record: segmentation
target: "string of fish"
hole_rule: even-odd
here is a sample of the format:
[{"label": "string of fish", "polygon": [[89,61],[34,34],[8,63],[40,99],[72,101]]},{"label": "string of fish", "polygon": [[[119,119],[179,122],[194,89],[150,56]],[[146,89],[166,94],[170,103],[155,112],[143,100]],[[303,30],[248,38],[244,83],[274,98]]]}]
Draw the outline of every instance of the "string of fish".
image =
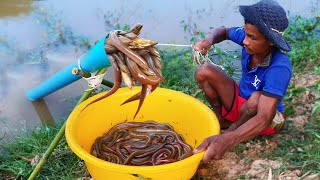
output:
[{"label": "string of fish", "polygon": [[142,87],[141,91],[134,95],[129,98],[124,102],[121,105],[140,99],[138,107],[135,114],[133,118],[134,119],[140,110],[146,96],[147,96],[155,90],[161,82],[167,84],[161,72],[162,62],[159,51],[156,47],[157,42],[152,40],[143,39],[138,37],[143,26],[142,24],[138,24],[129,31],[111,31],[105,41],[105,50],[111,63],[114,73],[114,83],[113,87],[102,96],[94,100],[87,105],[83,110],[88,106],[109,96],[116,92],[120,88],[123,81],[130,89],[137,84],[140,83]]}]

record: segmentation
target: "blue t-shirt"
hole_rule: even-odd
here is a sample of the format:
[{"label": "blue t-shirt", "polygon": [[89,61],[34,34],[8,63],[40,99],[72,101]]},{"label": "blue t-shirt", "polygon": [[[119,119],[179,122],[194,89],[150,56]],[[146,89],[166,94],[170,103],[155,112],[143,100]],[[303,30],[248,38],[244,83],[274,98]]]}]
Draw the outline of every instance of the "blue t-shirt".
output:
[{"label": "blue t-shirt", "polygon": [[248,68],[252,59],[252,55],[247,54],[243,44],[243,41],[245,37],[245,32],[243,27],[234,27],[229,30],[228,39],[242,46],[242,57],[241,61],[242,71],[242,77],[239,84],[240,96],[246,99],[248,99],[254,91],[261,91],[263,95],[276,98],[280,100],[279,104],[277,106],[277,111],[284,112],[284,107],[282,103],[282,100],[287,90],[292,74],[292,67],[288,55],[284,53],[278,49],[273,50],[271,54],[258,66],[251,70]]}]

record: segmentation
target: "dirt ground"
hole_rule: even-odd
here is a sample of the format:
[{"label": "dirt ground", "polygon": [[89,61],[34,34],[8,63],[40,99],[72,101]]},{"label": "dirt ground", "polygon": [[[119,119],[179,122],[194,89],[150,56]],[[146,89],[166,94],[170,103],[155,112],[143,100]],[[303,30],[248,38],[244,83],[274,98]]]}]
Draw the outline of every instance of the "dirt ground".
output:
[{"label": "dirt ground", "polygon": [[[309,172],[303,174],[303,172],[297,167],[293,167],[286,171],[282,172],[275,172],[275,170],[284,165],[282,159],[272,160],[260,156],[263,154],[267,154],[272,149],[279,147],[279,143],[276,137],[264,138],[265,143],[258,141],[257,143],[253,144],[249,142],[245,144],[247,150],[242,151],[245,158],[241,158],[234,152],[227,152],[222,160],[214,161],[207,165],[201,165],[196,173],[206,178],[211,180],[228,179],[236,179],[248,176],[252,179],[277,179],[281,180],[298,179],[311,180],[320,178],[317,174],[313,174]],[[298,131],[310,120],[310,116],[306,115],[311,113],[315,99],[315,93],[311,91],[306,91],[294,99],[293,101],[300,101],[301,106],[294,107],[295,111],[295,114],[287,118],[288,121],[292,121]],[[320,80],[320,76],[309,74],[298,75],[299,78],[293,78],[292,83],[295,83],[296,88],[309,86]]]}]

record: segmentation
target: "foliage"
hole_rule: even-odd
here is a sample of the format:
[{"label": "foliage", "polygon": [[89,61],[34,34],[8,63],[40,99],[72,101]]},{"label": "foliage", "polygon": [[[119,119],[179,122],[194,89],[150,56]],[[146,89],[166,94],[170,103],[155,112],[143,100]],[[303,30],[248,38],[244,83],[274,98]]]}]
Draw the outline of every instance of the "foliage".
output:
[{"label": "foliage", "polygon": [[[2,147],[0,158],[0,177],[7,177],[4,179],[22,179],[29,176],[29,174],[32,170],[32,166],[30,162],[33,158],[35,160],[36,156],[40,157],[42,156],[41,152],[44,152],[60,129],[60,125],[53,127],[41,127],[37,128],[33,131],[29,130],[26,137],[22,136],[17,137],[15,141],[11,143],[5,145],[0,143],[0,147]],[[65,140],[66,139],[62,139],[59,144],[50,157],[47,163],[43,167],[38,176],[38,179],[55,179],[58,177],[64,177],[61,179],[74,179],[83,175],[84,175],[85,169],[84,163],[70,150]]]},{"label": "foliage", "polygon": [[[312,72],[317,75],[320,75],[319,67],[320,63],[320,40],[319,42],[320,34],[320,17],[315,17],[308,19],[304,18],[300,16],[295,17],[290,19],[290,26],[286,29],[285,36],[293,49],[288,53],[290,57],[293,67],[294,71],[299,72]],[[295,114],[293,106],[300,105],[296,103],[292,104],[292,99],[305,91],[312,90],[316,92],[316,96],[315,103],[312,113],[312,117],[319,116],[320,108],[319,102],[320,90],[320,82],[316,82],[313,86],[301,88],[303,87],[296,88],[294,84],[290,84],[284,101],[287,107],[285,110],[285,114],[286,116]]]},{"label": "foliage", "polygon": [[310,68],[319,67],[320,63],[320,58],[319,54],[320,50],[320,40],[319,42],[320,34],[320,17],[315,17],[308,19],[306,19],[300,16],[295,17],[290,19],[290,25],[285,32],[285,36],[292,48],[292,51],[288,53],[291,59],[291,61],[295,69],[310,70]]},{"label": "foliage", "polygon": [[[212,12],[213,12],[211,7],[209,7],[209,9],[204,8],[202,9],[198,9],[194,11],[192,10],[187,10],[190,11],[185,19],[180,22],[181,27],[182,26],[185,36],[185,37],[187,40],[190,36],[191,37],[190,42],[193,43],[197,41],[206,37],[207,33],[208,32],[203,32],[199,27],[197,21],[206,20],[206,18],[212,14]],[[208,28],[211,29],[212,29],[212,27]]]},{"label": "foliage", "polygon": [[289,86],[285,97],[284,100],[283,100],[286,105],[286,108],[284,113],[286,117],[287,117],[294,114],[295,112],[293,107],[298,105],[299,102],[295,103],[293,103],[293,99],[297,97],[298,97],[298,95],[306,91],[306,88],[297,88],[296,89],[295,84],[290,84]]},{"label": "foliage", "polygon": [[315,118],[310,121],[301,131],[296,131],[293,122],[289,121],[288,122],[286,127],[281,133],[274,135],[279,141],[281,145],[280,147],[273,149],[267,157],[275,160],[281,157],[286,164],[282,167],[282,171],[286,170],[297,169],[301,169],[305,173],[309,171],[316,173],[320,173],[319,165],[320,159],[320,151],[319,153],[320,145],[320,119]]},{"label": "foliage", "polygon": [[51,9],[44,8],[40,6],[35,5],[34,7],[34,11],[33,15],[37,22],[43,27],[45,31],[44,30],[43,36],[46,42],[46,43],[42,45],[43,47],[58,46],[62,44],[69,44],[79,46],[88,49],[91,47],[90,42],[88,38],[83,36],[75,35],[71,27],[67,24],[62,21],[63,17],[58,13],[52,13]]},{"label": "foliage", "polygon": [[163,75],[166,80],[167,84],[165,87],[168,88],[183,92],[189,94],[193,94],[198,88],[198,87],[193,77],[196,66],[191,58],[191,54],[189,49],[182,50],[172,49],[165,49],[167,50],[160,51],[163,63],[162,71]]}]

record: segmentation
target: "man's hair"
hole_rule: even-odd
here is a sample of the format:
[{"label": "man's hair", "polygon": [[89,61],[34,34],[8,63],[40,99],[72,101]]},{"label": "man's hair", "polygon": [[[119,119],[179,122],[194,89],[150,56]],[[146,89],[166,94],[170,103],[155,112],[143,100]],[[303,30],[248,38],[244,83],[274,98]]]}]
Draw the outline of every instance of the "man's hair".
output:
[{"label": "man's hair", "polygon": [[248,19],[244,19],[245,24],[249,24],[256,25],[253,23],[249,20]]}]

